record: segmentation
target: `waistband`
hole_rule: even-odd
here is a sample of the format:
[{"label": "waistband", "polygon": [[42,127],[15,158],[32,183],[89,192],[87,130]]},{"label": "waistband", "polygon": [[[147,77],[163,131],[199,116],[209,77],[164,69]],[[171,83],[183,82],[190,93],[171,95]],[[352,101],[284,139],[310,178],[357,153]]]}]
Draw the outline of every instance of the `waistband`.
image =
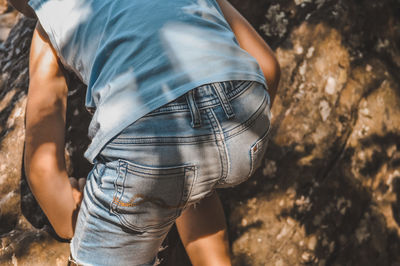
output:
[{"label": "waistband", "polygon": [[[153,111],[146,115],[146,117],[156,115],[162,113],[181,111],[189,111],[196,107],[200,110],[221,104],[223,104],[223,107],[229,109],[229,103],[225,100],[231,100],[237,97],[254,83],[256,81],[239,80],[241,81],[226,81],[207,84],[198,87],[190,91],[184,95],[165,105]],[[193,102],[194,102],[196,106],[193,106]],[[229,113],[230,110],[225,110]]]},{"label": "waistband", "polygon": [[221,82],[218,82],[206,84],[193,89],[182,96],[171,102],[153,111],[144,117],[147,117],[172,112],[182,112],[189,111],[191,115],[191,126],[194,128],[201,127],[201,118],[200,111],[203,109],[221,105],[228,119],[232,119],[235,115],[234,111],[230,103],[230,101],[252,86],[255,81],[225,81]]}]

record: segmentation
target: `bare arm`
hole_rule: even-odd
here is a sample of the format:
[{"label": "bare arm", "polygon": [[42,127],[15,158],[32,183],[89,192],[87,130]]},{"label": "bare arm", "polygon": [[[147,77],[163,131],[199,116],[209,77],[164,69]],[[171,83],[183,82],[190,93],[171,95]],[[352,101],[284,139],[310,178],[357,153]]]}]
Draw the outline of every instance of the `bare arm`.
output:
[{"label": "bare arm", "polygon": [[66,169],[64,154],[65,115],[66,111],[67,87],[66,82],[58,61],[56,54],[44,33],[37,27],[33,36],[30,55],[30,79],[26,115],[26,138],[25,169],[31,189],[50,222],[59,236],[65,238],[72,238],[75,216],[78,209],[78,203],[74,197],[74,193],[69,181]]},{"label": "bare arm", "polygon": [[271,98],[271,103],[273,102],[279,82],[280,76],[280,66],[271,49],[268,45],[250,24],[227,0],[217,0],[218,3],[227,21],[230,25],[240,46],[255,58],[259,64],[267,81]]}]

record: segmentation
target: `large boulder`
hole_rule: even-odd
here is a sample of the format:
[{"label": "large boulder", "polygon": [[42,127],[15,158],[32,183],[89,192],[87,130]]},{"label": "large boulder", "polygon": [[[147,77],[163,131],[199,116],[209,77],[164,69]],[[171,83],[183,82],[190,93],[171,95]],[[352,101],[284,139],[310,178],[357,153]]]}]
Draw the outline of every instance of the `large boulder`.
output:
[{"label": "large boulder", "polygon": [[[228,219],[234,265],[400,265],[399,247],[400,199],[400,33],[400,0],[383,0],[378,2],[333,0],[293,0],[247,2],[232,0],[232,4],[238,8],[274,49],[282,68],[281,84],[272,111],[273,115],[270,141],[264,164],[249,181],[235,188],[224,190],[220,193]],[[0,264],[11,265],[64,265],[68,255],[68,244],[56,237],[29,190],[22,171],[22,161],[24,130],[23,126],[28,78],[27,57],[34,22],[22,17],[0,48],[0,225]],[[86,127],[90,117],[83,107],[84,87],[71,75],[69,79],[69,98],[66,154],[68,158],[70,175],[78,177],[86,175],[91,166],[81,156],[87,144]],[[174,229],[168,237],[161,255],[163,265],[190,265]]]},{"label": "large boulder", "polygon": [[6,13],[10,8],[9,4],[8,4],[7,0],[0,0],[0,14]]},{"label": "large boulder", "polygon": [[381,1],[375,4],[364,1],[299,1],[276,1],[265,5],[264,23],[257,21],[251,14],[258,14],[260,6],[248,5],[243,8],[245,16],[254,19],[253,23],[261,23],[259,29],[274,47],[282,69],[282,78],[277,98],[273,108],[273,126],[269,148],[263,166],[250,181],[230,191],[224,192],[224,201],[229,217],[231,241],[236,265],[394,265],[400,262],[398,250],[400,244],[399,231],[399,188],[400,102],[399,74],[400,70],[400,21],[397,13],[400,7],[400,1]]}]

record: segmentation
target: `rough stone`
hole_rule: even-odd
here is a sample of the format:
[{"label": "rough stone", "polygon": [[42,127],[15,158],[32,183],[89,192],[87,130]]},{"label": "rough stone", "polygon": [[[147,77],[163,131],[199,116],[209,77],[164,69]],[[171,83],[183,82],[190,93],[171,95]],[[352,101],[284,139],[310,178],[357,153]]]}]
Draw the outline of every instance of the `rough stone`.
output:
[{"label": "rough stone", "polygon": [[1,14],[1,7],[0,9],[0,43],[4,42],[7,38],[12,28],[16,23],[21,15],[19,15],[17,11],[10,12],[4,13],[6,14]]},{"label": "rough stone", "polygon": [[[273,107],[272,127],[268,150],[263,165],[249,181],[235,188],[221,191],[221,196],[228,219],[229,233],[234,265],[397,265],[400,261],[400,143],[400,20],[398,15],[400,4],[399,0],[385,0],[376,2],[335,0],[293,0],[251,2],[232,0],[232,2],[255,27],[275,51],[282,67],[282,77],[279,91]],[[28,264],[30,258],[36,258],[29,265],[56,265],[65,263],[68,252],[67,244],[56,238],[32,196],[22,174],[23,120],[27,81],[27,55],[34,22],[23,17],[10,33],[8,38],[0,47],[0,177],[0,265]],[[85,176],[90,167],[81,157],[87,144],[85,123],[91,119],[82,106],[84,87],[71,76],[70,83],[66,153],[70,162],[69,173],[75,177]],[[166,240],[166,248],[161,253],[162,265],[190,265],[174,228]]]},{"label": "rough stone", "polygon": [[[399,74],[400,20],[392,16],[400,6],[399,1],[386,1],[370,6],[363,2],[327,1],[279,1],[279,11],[284,13],[288,20],[286,33],[279,35],[260,29],[275,50],[281,65],[283,74],[277,98],[273,108],[273,128],[264,166],[254,177],[256,182],[248,182],[223,194],[226,208],[230,214],[231,238],[236,265],[271,265],[282,263],[286,265],[297,265],[304,263],[323,265],[391,265],[399,261],[399,194],[399,122]],[[259,7],[244,7],[244,15],[256,14]],[[294,219],[293,228],[288,234],[287,217]],[[263,9],[268,16],[270,7],[278,4],[274,0]],[[271,239],[260,247],[256,237]],[[274,179],[269,178],[271,167],[269,161],[274,163]],[[255,207],[244,200],[257,197]],[[246,227],[238,223],[244,216],[248,222]],[[373,28],[371,18],[382,23]],[[240,206],[230,195],[245,203]],[[260,210],[256,215],[252,209]]]},{"label": "rough stone", "polygon": [[0,14],[2,14],[8,11],[10,8],[9,4],[8,4],[7,0],[0,0]]}]

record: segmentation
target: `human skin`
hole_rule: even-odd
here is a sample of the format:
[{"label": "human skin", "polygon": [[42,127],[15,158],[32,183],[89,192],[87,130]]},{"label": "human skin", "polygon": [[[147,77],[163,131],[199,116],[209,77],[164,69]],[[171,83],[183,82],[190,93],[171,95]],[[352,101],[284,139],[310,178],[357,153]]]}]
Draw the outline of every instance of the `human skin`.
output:
[{"label": "human skin", "polygon": [[35,30],[32,40],[29,64],[29,72],[30,78],[26,111],[25,159],[25,169],[30,187],[38,202],[58,235],[63,238],[72,238],[74,226],[79,205],[80,198],[76,196],[68,178],[64,156],[65,122],[67,95],[68,91],[62,68],[54,50],[39,26]]},{"label": "human skin", "polygon": [[[26,116],[26,140],[25,169],[32,191],[56,232],[60,237],[72,239],[77,213],[82,195],[70,184],[66,170],[64,155],[64,137],[67,88],[62,67],[54,50],[45,33],[38,24],[33,36],[30,57],[30,78]],[[193,207],[188,208],[176,222],[180,236],[193,265],[230,265],[229,250],[226,226],[223,210],[217,195],[214,194]],[[230,25],[241,47],[254,57],[258,62],[267,81],[272,104],[279,81],[280,73],[279,65],[272,51],[269,47],[253,28],[227,0],[217,0],[226,19]],[[21,12],[31,17],[35,16],[32,10],[27,4],[27,0],[9,0],[14,7]]]}]

